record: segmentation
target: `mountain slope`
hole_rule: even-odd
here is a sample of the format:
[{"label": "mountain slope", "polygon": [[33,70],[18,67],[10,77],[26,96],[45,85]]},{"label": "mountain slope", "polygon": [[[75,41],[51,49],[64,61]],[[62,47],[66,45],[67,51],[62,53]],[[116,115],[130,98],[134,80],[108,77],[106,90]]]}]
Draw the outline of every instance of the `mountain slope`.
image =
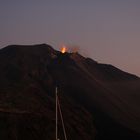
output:
[{"label": "mountain slope", "polygon": [[[55,86],[58,86],[60,99],[64,115],[64,119],[65,121],[69,139],[81,139],[85,140],[98,139],[117,139],[121,138],[132,139],[140,139],[140,113],[139,109],[140,103],[139,104],[140,94],[140,78],[134,75],[122,71],[110,65],[101,64],[89,58],[85,58],[77,53],[69,53],[61,54],[61,52],[55,50],[50,46],[42,43],[41,45],[25,46],[12,45],[0,50],[0,67],[1,65],[0,74],[0,109],[1,125],[0,130],[4,130],[0,134],[1,139],[54,139],[55,137],[55,99],[54,94],[55,90]],[[63,138],[62,132],[60,132],[61,137]]]}]

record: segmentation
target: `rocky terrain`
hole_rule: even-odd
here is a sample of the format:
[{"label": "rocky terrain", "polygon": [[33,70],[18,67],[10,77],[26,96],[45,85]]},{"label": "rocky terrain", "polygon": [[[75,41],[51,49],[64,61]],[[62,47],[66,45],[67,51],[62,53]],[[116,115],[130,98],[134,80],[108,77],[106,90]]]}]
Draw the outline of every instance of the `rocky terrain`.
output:
[{"label": "rocky terrain", "polygon": [[[0,50],[0,139],[3,140],[55,140],[55,87],[58,86],[58,93],[65,123],[68,140],[71,139],[75,140],[79,139],[84,140],[115,140],[122,139],[131,140],[129,139],[140,140],[140,134],[140,78],[132,74],[127,73],[109,64],[101,64],[89,58],[86,58],[77,53],[69,53],[67,52],[63,54],[60,52],[55,50],[50,46],[46,44],[42,44],[38,45],[27,46],[15,45],[8,46]],[[64,140],[61,123],[59,123],[59,136],[61,140]]]}]

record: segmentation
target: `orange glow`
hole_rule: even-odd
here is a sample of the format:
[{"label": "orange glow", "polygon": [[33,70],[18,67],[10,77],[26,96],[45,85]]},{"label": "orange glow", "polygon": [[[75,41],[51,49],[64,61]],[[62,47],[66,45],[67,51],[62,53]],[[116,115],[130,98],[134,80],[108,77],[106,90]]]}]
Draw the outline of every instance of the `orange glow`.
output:
[{"label": "orange glow", "polygon": [[67,49],[64,45],[61,49],[61,53],[65,53],[67,50]]}]

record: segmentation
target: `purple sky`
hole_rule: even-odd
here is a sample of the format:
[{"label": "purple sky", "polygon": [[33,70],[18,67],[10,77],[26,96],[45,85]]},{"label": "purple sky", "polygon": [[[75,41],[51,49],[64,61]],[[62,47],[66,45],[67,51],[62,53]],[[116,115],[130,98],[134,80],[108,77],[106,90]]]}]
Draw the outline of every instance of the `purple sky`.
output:
[{"label": "purple sky", "polygon": [[98,61],[104,63],[110,63],[128,72],[136,74],[140,76],[140,0],[0,0],[0,48],[4,47],[10,44],[32,44],[47,43],[51,45],[56,49],[60,49],[59,48],[62,43],[73,46],[79,46],[81,53]]}]

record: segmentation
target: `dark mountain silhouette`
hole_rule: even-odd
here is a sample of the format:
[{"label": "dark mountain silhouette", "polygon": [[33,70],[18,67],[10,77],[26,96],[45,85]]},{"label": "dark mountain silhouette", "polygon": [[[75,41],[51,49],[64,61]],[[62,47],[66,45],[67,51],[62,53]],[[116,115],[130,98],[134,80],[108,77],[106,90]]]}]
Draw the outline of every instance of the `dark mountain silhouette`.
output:
[{"label": "dark mountain silhouette", "polygon": [[[42,44],[40,45],[27,46],[17,45],[11,45],[0,50],[0,140],[39,140],[37,139],[44,140],[48,139],[51,140],[55,139],[55,87],[58,86],[58,91],[67,133],[69,139],[78,140],[76,139],[87,140],[104,140],[108,139],[113,140],[124,139],[128,140],[132,139],[139,140],[140,136],[140,78],[134,75],[125,72],[111,65],[105,64],[101,64],[89,58],[86,58],[77,53],[62,53],[53,49],[50,45]],[[60,127],[59,134],[62,140],[64,139],[60,122],[59,127]]]}]

